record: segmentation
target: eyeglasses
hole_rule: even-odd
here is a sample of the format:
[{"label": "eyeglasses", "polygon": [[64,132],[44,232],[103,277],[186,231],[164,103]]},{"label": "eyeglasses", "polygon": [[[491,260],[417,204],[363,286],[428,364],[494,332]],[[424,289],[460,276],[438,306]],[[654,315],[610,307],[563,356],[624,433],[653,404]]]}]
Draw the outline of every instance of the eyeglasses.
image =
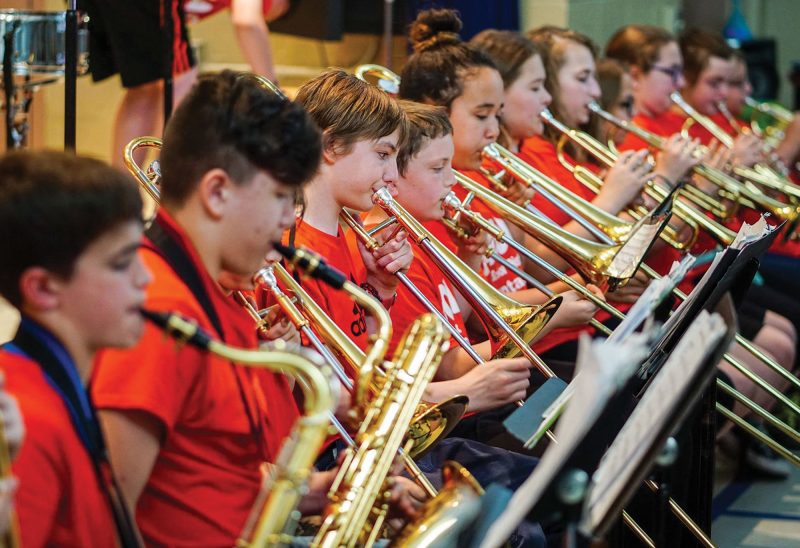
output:
[{"label": "eyeglasses", "polygon": [[632,96],[629,96],[624,99],[618,102],[617,106],[630,117],[633,117],[633,112],[634,100]]},{"label": "eyeglasses", "polygon": [[665,74],[671,77],[673,83],[677,84],[682,76],[683,72],[683,67],[676,65],[670,67],[666,67],[655,65],[651,68]]}]

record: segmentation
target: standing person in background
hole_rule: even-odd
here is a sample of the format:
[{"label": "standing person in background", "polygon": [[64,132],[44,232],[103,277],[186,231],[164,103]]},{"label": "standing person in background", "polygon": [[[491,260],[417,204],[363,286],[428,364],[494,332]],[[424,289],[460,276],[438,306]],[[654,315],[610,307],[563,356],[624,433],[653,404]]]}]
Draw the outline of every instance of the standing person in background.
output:
[{"label": "standing person in background", "polygon": [[[164,66],[167,55],[164,46],[164,0],[139,0],[135,2],[120,0],[80,0],[79,7],[90,15],[90,69],[94,81],[101,81],[119,72],[124,90],[123,98],[117,110],[112,139],[111,163],[122,167],[122,150],[133,138],[145,135],[161,136],[163,125],[163,88]],[[201,19],[229,6],[238,44],[252,71],[275,81],[276,76],[266,21],[270,21],[282,15],[288,7],[288,0],[254,0],[190,1],[168,0],[172,10],[173,33],[172,52],[173,96],[176,107],[197,79],[196,60],[192,51],[187,26],[187,9],[191,8],[196,19]]]}]

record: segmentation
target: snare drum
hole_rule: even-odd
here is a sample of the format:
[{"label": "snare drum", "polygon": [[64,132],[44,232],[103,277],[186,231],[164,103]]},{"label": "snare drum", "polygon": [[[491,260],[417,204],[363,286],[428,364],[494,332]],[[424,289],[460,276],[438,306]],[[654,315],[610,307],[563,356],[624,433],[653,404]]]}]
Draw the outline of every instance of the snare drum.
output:
[{"label": "snare drum", "polygon": [[[14,35],[12,65],[15,76],[30,77],[33,84],[37,81],[57,78],[64,75],[65,67],[65,50],[66,12],[44,12],[3,9],[0,13],[0,75],[2,71],[2,60],[5,53],[3,37],[17,24],[16,31]],[[88,17],[78,14],[78,74],[85,74],[88,70],[88,32],[87,27]]]}]

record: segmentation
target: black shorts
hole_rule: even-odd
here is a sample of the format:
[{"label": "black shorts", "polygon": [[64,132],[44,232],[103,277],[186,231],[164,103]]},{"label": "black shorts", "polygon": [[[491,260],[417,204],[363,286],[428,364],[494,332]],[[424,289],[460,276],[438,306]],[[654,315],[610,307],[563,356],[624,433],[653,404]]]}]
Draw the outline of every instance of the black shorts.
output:
[{"label": "black shorts", "polygon": [[[164,67],[167,57],[167,43],[161,27],[162,0],[82,0],[81,5],[90,17],[89,25],[90,39],[90,68],[94,81],[100,81],[119,72],[124,87],[129,88],[162,79],[165,73]],[[195,60],[189,44],[182,1],[171,1],[173,18],[173,38],[171,46],[173,54],[173,74],[183,73],[195,65]]]}]

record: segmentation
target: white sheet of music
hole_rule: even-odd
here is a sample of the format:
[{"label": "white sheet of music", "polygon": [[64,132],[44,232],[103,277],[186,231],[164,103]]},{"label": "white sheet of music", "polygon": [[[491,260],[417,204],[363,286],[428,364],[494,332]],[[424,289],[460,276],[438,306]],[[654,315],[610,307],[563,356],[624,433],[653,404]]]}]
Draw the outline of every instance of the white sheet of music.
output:
[{"label": "white sheet of music", "polygon": [[743,223],[731,245],[732,248],[741,250],[747,245],[763,237],[773,230],[767,222],[763,214],[758,221],[752,225],[747,223]]},{"label": "white sheet of music", "polygon": [[591,532],[617,499],[646,452],[651,447],[661,429],[655,426],[664,423],[673,409],[677,398],[688,388],[688,383],[695,378],[696,369],[701,366],[709,352],[713,350],[726,331],[726,324],[720,315],[703,310],[683,336],[604,456],[592,480],[592,486],[585,506],[584,517],[581,527],[586,532]]},{"label": "white sheet of music", "polygon": [[651,281],[645,290],[628,312],[625,317],[608,338],[612,342],[622,341],[638,329],[654,310],[683,278],[695,261],[695,257],[688,255],[679,262],[674,262],[668,275],[656,280]]},{"label": "white sheet of music", "polygon": [[583,438],[610,396],[619,387],[621,377],[629,377],[647,353],[646,336],[637,334],[622,344],[610,343],[606,340],[593,341],[585,334],[579,341],[579,350],[576,365],[576,374],[570,386],[574,393],[570,402],[578,402],[577,406],[569,404],[557,424],[556,435],[558,443],[550,445],[532,474],[514,494],[506,509],[491,527],[481,545],[485,547],[501,546],[534,505],[538,501],[568,455],[572,453],[577,443]]},{"label": "white sheet of music", "polygon": [[609,267],[609,272],[616,277],[630,277],[635,271],[652,241],[656,236],[661,226],[661,222],[655,222],[651,224],[642,224],[636,228],[614,257]]}]

